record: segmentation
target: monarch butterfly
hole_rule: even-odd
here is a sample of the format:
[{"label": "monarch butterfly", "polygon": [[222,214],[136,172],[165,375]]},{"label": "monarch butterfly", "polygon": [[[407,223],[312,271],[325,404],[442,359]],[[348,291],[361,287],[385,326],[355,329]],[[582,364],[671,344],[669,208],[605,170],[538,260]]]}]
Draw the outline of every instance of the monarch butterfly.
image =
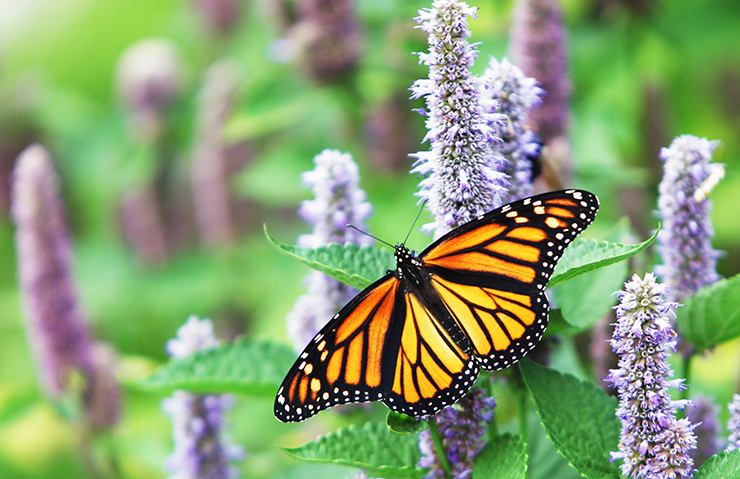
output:
[{"label": "monarch butterfly", "polygon": [[499,370],[514,364],[538,343],[548,323],[548,302],[544,290],[563,251],[593,220],[598,210],[598,199],[594,194],[579,190],[562,190],[539,195],[502,206],[451,231],[433,243],[417,256],[402,244],[395,246],[396,268],[361,292],[328,322],[301,353],[277,392],[274,410],[276,418],[284,422],[301,421],[324,409],[343,403],[381,400],[392,410],[411,416],[431,415],[459,400],[472,386],[480,370]]}]

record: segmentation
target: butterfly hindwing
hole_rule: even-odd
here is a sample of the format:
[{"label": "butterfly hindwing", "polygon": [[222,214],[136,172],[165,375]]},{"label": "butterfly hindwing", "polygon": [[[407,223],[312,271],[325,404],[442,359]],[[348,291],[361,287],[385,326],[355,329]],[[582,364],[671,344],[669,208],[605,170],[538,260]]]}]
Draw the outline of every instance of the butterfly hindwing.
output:
[{"label": "butterfly hindwing", "polygon": [[584,191],[569,190],[548,193],[509,204],[480,217],[453,231],[430,246],[419,256],[432,273],[431,283],[473,346],[473,353],[484,369],[495,370],[507,367],[520,359],[537,344],[547,325],[548,301],[543,291],[566,246],[592,222],[598,209],[598,200],[595,195]]},{"label": "butterfly hindwing", "polygon": [[383,402],[392,410],[413,416],[434,414],[443,408],[456,402],[470,389],[479,372],[478,363],[459,347],[439,320],[424,306],[418,297],[409,292],[404,294],[402,299],[405,310],[404,324],[399,348],[396,353],[393,385]]}]

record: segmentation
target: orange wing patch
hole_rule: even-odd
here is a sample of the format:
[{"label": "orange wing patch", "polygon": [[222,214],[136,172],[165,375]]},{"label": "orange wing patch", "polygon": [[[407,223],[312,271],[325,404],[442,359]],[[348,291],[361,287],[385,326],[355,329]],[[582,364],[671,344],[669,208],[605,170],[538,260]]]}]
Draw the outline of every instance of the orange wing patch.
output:
[{"label": "orange wing patch", "polygon": [[397,358],[394,381],[390,394],[384,401],[391,407],[395,407],[401,412],[415,411],[415,415],[432,414],[442,406],[453,403],[464,393],[460,385],[470,385],[477,375],[478,366],[466,353],[459,348],[438,321],[419,301],[415,296],[408,294],[405,296],[406,308],[406,319]]},{"label": "orange wing patch", "polygon": [[445,241],[440,244],[425,255],[425,261],[433,261],[444,256],[453,255],[462,250],[476,247],[482,242],[495,237],[501,234],[506,230],[505,226],[498,224],[487,224],[479,227],[471,231]]},{"label": "orange wing patch", "polygon": [[451,282],[436,276],[432,278],[432,283],[458,324],[472,342],[477,356],[488,356],[493,353],[506,350],[513,342],[522,338],[528,328],[535,323],[537,313],[531,308],[532,300],[530,296],[489,288],[467,285]]}]

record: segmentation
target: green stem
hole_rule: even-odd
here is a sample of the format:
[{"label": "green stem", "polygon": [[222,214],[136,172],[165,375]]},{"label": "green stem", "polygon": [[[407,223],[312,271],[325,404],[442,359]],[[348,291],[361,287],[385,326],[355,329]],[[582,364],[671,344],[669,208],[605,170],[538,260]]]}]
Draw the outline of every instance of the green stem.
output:
[{"label": "green stem", "polygon": [[451,466],[447,457],[446,452],[442,443],[442,439],[439,433],[438,426],[436,420],[432,417],[427,420],[429,427],[430,434],[436,450],[440,465],[444,472],[446,478],[451,477]]}]

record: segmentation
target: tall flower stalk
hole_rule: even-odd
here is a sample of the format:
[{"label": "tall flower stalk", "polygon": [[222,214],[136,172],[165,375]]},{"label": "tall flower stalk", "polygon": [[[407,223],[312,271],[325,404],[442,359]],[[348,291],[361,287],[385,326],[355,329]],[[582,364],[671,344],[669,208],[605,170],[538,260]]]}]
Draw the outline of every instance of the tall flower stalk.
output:
[{"label": "tall flower stalk", "polygon": [[534,129],[544,142],[546,150],[543,155],[546,165],[545,171],[552,186],[566,187],[572,183],[573,164],[568,137],[568,131],[570,120],[570,95],[572,87],[568,69],[568,60],[565,30],[560,0],[516,0],[513,10],[509,54],[513,62],[522,69],[525,75],[536,78],[544,91],[541,103],[531,111],[530,120]]},{"label": "tall flower stalk", "polygon": [[[41,145],[35,144],[26,148],[17,159],[12,186],[12,213],[17,226],[16,239],[20,288],[29,341],[37,362],[42,387],[51,398],[58,400],[65,395],[80,395],[87,425],[94,431],[109,429],[117,423],[120,413],[120,390],[115,375],[115,353],[107,346],[95,343],[88,329],[87,317],[80,303],[73,273],[73,251],[60,191],[59,182],[49,154]],[[84,391],[73,391],[70,382],[70,373],[77,371],[85,382]]]},{"label": "tall flower stalk", "polygon": [[420,198],[427,201],[427,206],[434,217],[434,222],[423,226],[426,232],[434,232],[435,238],[502,204],[507,184],[506,175],[499,171],[505,159],[491,147],[499,140],[481,101],[480,94],[483,84],[469,72],[477,53],[467,39],[470,35],[467,18],[476,16],[477,9],[457,0],[435,0],[430,9],[420,10],[416,20],[428,35],[429,53],[419,53],[420,61],[429,66],[429,78],[418,80],[412,86],[412,98],[425,97],[427,108],[423,113],[428,117],[426,121],[428,132],[424,140],[430,140],[431,150],[410,155],[417,158],[412,171],[424,177],[420,183]]},{"label": "tall flower stalk", "polygon": [[[171,416],[173,425],[174,453],[166,459],[166,468],[173,473],[172,479],[230,479],[238,476],[238,472],[230,462],[243,459],[244,451],[242,447],[228,442],[223,436],[223,413],[231,407],[233,401],[230,395],[204,395],[181,391],[175,391],[172,397],[164,399],[162,409]],[[177,338],[168,341],[167,350],[174,359],[183,359],[197,352],[212,349],[218,346],[218,342],[214,334],[212,322],[208,319],[200,320],[193,315],[178,329]]]},{"label": "tall flower stalk", "polygon": [[680,390],[686,387],[681,379],[670,379],[674,374],[667,361],[668,355],[676,350],[676,334],[671,325],[671,320],[678,303],[665,301],[667,285],[656,282],[653,273],[647,273],[644,278],[634,275],[631,281],[625,282],[625,289],[616,293],[620,303],[615,307],[617,320],[611,345],[620,358],[618,369],[611,370],[607,379],[618,391],[620,402],[616,413],[622,424],[619,452],[612,452],[612,460],[622,459],[621,471],[625,476],[664,479],[680,477],[690,477],[694,469],[689,451],[696,448],[696,438],[693,431],[695,427],[686,418],[676,419],[676,410],[688,404],[687,400],[672,401],[667,389],[674,388]]},{"label": "tall flower stalk", "polygon": [[[500,136],[502,141],[494,144],[494,148],[498,150],[505,158],[502,171],[509,176],[508,193],[502,202],[507,203],[533,195],[533,179],[532,158],[539,155],[540,145],[534,132],[528,127],[529,110],[541,102],[542,90],[536,84],[536,78],[527,78],[520,69],[504,57],[500,62],[495,58],[491,58],[483,76],[485,88],[481,93],[485,104],[498,105],[494,113],[504,115]],[[501,122],[497,117],[494,121]]]},{"label": "tall flower stalk", "polygon": [[231,243],[235,236],[229,192],[229,169],[226,144],[223,133],[225,123],[231,111],[239,77],[237,65],[231,60],[221,60],[210,67],[204,74],[204,84],[199,94],[196,139],[190,171],[193,194],[193,206],[195,221],[201,242],[206,246],[211,247]]},{"label": "tall flower stalk", "polygon": [[711,248],[711,243],[714,233],[710,217],[712,206],[711,201],[694,194],[701,189],[704,181],[722,164],[710,164],[713,150],[718,146],[718,142],[696,137],[692,135],[682,135],[673,140],[670,147],[661,149],[660,157],[664,162],[664,176],[659,186],[658,213],[661,223],[661,230],[658,235],[658,249],[663,263],[656,267],[656,273],[663,277],[671,292],[671,299],[680,301],[692,295],[701,288],[715,282],[720,278],[715,268],[720,252]]},{"label": "tall flower stalk", "polygon": [[[365,230],[365,222],[372,212],[372,206],[365,200],[366,196],[363,190],[359,188],[359,171],[350,154],[327,149],[314,158],[315,168],[304,173],[302,179],[304,184],[313,190],[315,199],[303,201],[298,214],[313,227],[312,234],[301,235],[298,239],[298,246],[315,248],[333,243],[353,243],[358,245],[369,244],[371,239],[346,225],[351,224],[360,229]],[[288,335],[297,350],[302,350],[324,324],[357,294],[357,290],[318,271],[312,271],[304,281],[309,292],[299,298],[287,318]]]},{"label": "tall flower stalk", "polygon": [[74,370],[81,371],[84,376],[91,377],[93,369],[92,362],[92,340],[88,329],[86,316],[79,302],[76,285],[72,274],[73,252],[65,215],[60,195],[59,182],[49,154],[41,145],[31,145],[19,155],[14,172],[12,199],[12,212],[17,226],[16,241],[18,256],[18,272],[29,339],[39,367],[42,385],[50,396],[57,398],[68,389],[68,374]]}]

